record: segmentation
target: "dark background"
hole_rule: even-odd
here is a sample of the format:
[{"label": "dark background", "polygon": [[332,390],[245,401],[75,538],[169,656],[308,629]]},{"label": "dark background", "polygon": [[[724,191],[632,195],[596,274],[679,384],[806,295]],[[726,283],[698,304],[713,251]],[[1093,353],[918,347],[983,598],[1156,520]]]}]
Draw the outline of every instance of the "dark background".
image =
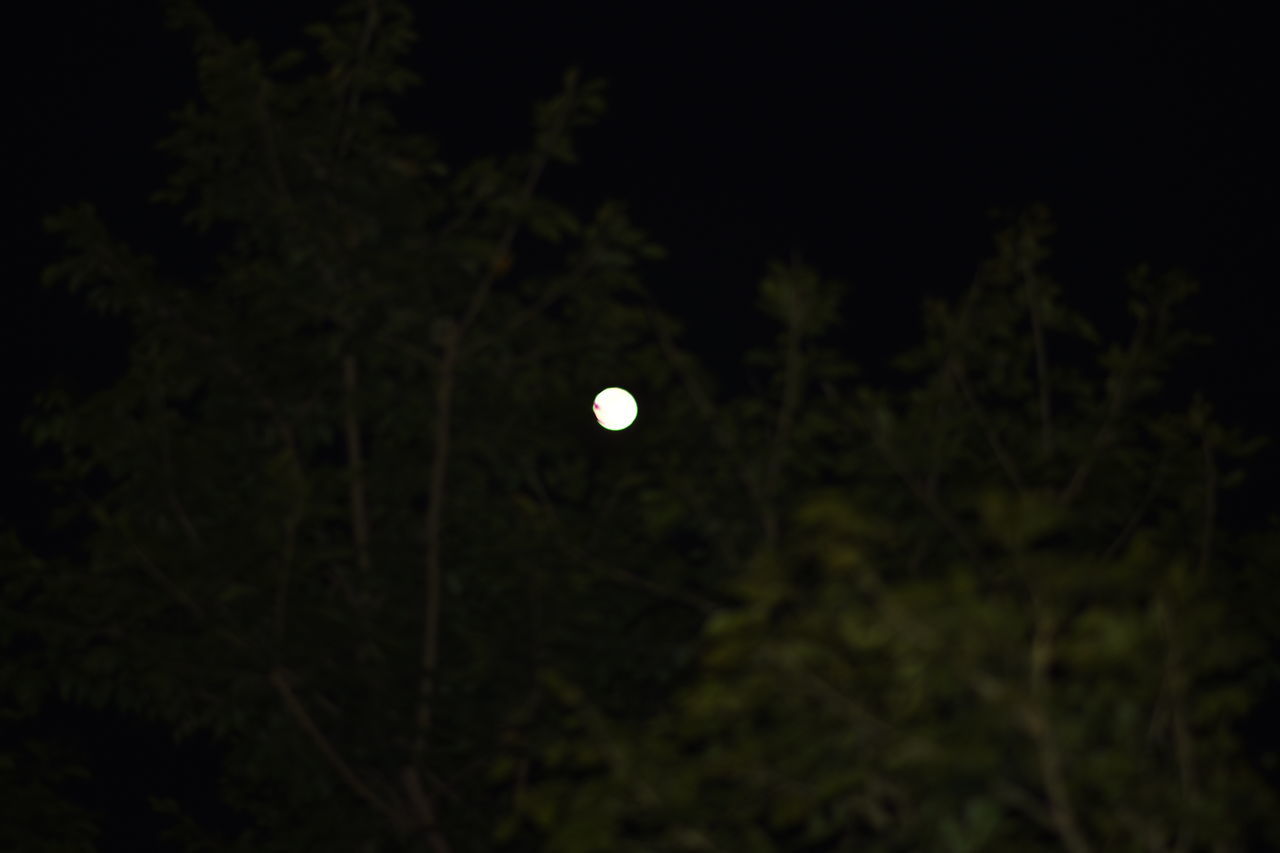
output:
[{"label": "dark background", "polygon": [[[470,2],[420,8],[414,63],[425,83],[404,101],[403,123],[438,135],[452,163],[526,146],[531,102],[555,93],[567,65],[609,80],[609,116],[581,139],[582,166],[550,175],[548,193],[592,204],[609,196],[626,200],[636,222],[669,250],[669,260],[652,267],[650,283],[659,302],[686,322],[685,344],[706,360],[728,390],[748,390],[740,353],[771,333],[753,309],[755,287],[769,261],[797,257],[848,283],[845,347],[880,381],[889,357],[917,341],[922,296],[958,296],[991,246],[992,212],[1046,202],[1059,225],[1053,268],[1067,296],[1113,336],[1128,334],[1124,275],[1138,262],[1190,271],[1203,285],[1187,320],[1217,343],[1180,369],[1177,401],[1202,388],[1225,423],[1266,435],[1277,366],[1272,251],[1280,242],[1276,163],[1274,37],[1260,19],[1162,4],[1113,4],[1105,11],[1025,5],[942,10],[900,3],[855,10],[773,3],[768,10],[663,8],[655,4],[501,4]],[[167,171],[153,145],[170,130],[168,114],[195,96],[195,72],[185,37],[166,30],[158,3],[31,4],[32,22],[11,33],[10,113],[4,129],[11,182],[10,266],[2,291],[4,379],[11,416],[4,419],[5,513],[24,530],[34,530],[48,509],[31,477],[39,458],[23,445],[17,422],[36,392],[56,376],[85,391],[100,386],[125,365],[123,331],[83,310],[75,298],[38,287],[39,272],[58,252],[40,229],[40,218],[71,202],[91,200],[118,234],[179,270],[201,256],[169,211],[147,203]],[[178,760],[160,748],[161,736],[140,725],[87,719],[68,711],[63,725],[90,743],[162,757],[91,795],[104,808],[149,777],[198,779],[210,758],[195,747]],[[234,36],[257,38],[268,56],[301,42],[300,27],[330,12],[323,3],[234,1],[207,4],[216,22]],[[1267,517],[1278,480],[1275,450],[1263,453],[1232,511]]]}]

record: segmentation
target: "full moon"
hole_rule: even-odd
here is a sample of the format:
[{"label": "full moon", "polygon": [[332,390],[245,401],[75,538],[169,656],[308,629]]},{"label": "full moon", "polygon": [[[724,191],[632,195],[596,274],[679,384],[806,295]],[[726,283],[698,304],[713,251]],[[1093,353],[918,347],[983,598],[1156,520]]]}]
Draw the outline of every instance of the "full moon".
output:
[{"label": "full moon", "polygon": [[615,431],[624,429],[631,425],[636,417],[638,408],[634,397],[623,388],[611,387],[603,390],[595,397],[593,410],[598,422],[603,428]]}]

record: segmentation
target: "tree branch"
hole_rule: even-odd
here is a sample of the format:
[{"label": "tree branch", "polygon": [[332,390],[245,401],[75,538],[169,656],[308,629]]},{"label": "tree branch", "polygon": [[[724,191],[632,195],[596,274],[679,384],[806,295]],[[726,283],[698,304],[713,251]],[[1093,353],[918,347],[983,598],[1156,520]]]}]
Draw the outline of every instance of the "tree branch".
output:
[{"label": "tree branch", "polygon": [[978,558],[978,550],[955,519],[929,490],[924,489],[907,471],[900,459],[890,445],[886,437],[873,427],[873,443],[908,489],[934,516],[939,522],[953,537],[971,559]]},{"label": "tree branch", "polygon": [[1185,699],[1186,693],[1186,680],[1181,661],[1180,649],[1170,608],[1163,598],[1158,598],[1157,605],[1162,631],[1165,636],[1167,648],[1165,670],[1170,700],[1170,718],[1181,793],[1187,807],[1182,813],[1182,819],[1175,843],[1175,851],[1185,851],[1191,840],[1187,819],[1188,815],[1196,809],[1199,799],[1193,740],[1186,717]]},{"label": "tree branch", "polygon": [[425,753],[428,732],[431,726],[431,704],[438,658],[441,570],[440,554],[442,509],[445,498],[447,465],[450,448],[450,431],[454,376],[456,365],[458,339],[457,330],[451,330],[445,343],[436,398],[436,416],[434,434],[435,449],[430,475],[428,503],[425,522],[426,534],[426,551],[424,615],[420,677],[415,718],[415,731],[411,749],[411,764],[416,766]]},{"label": "tree branch", "polygon": [[355,547],[357,567],[364,576],[371,572],[369,546],[370,539],[365,490],[365,470],[362,455],[360,428],[355,409],[355,398],[357,391],[357,367],[354,355],[346,354],[343,360],[344,424],[348,465],[352,532]]},{"label": "tree branch", "polygon": [[434,801],[422,786],[421,780],[415,768],[411,766],[402,767],[401,780],[409,803],[418,819],[418,826],[425,831],[433,853],[451,853],[451,847],[443,835],[437,819]]},{"label": "tree branch", "polygon": [[668,331],[663,325],[651,297],[645,292],[649,299],[648,316],[657,336],[660,348],[668,362],[679,375],[688,395],[703,418],[710,425],[713,434],[733,464],[735,473],[756,505],[767,543],[777,542],[777,523],[762,485],[746,463],[731,433],[724,427],[722,419],[718,417],[710,397],[689,368],[686,358],[677,349]]},{"label": "tree branch", "polygon": [[250,644],[229,628],[219,627],[199,603],[185,591],[157,565],[150,558],[135,542],[132,547],[144,570],[175,602],[187,610],[200,622],[214,627],[214,634],[239,651],[250,652]]},{"label": "tree branch", "polygon": [[744,560],[736,551],[732,537],[724,535],[724,531],[718,529],[709,509],[694,487],[677,475],[672,483],[672,490],[680,496],[701,523],[704,535],[715,545],[726,568],[737,570],[744,566]]},{"label": "tree branch", "polygon": [[559,298],[569,293],[575,285],[584,279],[591,266],[590,260],[584,257],[568,274],[553,286],[546,288],[534,303],[528,306],[510,319],[500,332],[475,339],[464,348],[464,354],[469,357],[498,341],[510,339],[521,327],[535,319]]},{"label": "tree branch", "polygon": [[346,91],[342,93],[342,98],[336,123],[339,136],[336,155],[341,159],[348,151],[352,138],[353,130],[349,120],[358,111],[362,87],[360,83],[359,76],[371,46],[373,34],[381,18],[377,0],[366,0],[366,13],[364,27],[361,34],[352,68],[348,73]]},{"label": "tree branch", "polygon": [[[415,731],[411,743],[410,764],[415,767],[424,755],[432,719],[431,710],[439,653],[440,588],[441,584],[441,523],[443,506],[445,501],[453,399],[459,353],[463,339],[480,313],[493,283],[501,270],[498,260],[508,255],[519,227],[550,156],[549,150],[545,147],[534,159],[521,191],[514,215],[495,247],[491,261],[476,288],[461,321],[446,326],[437,387],[434,449],[425,522],[426,548],[424,617],[420,679],[414,718]],[[553,138],[562,134],[573,106],[577,75],[570,74],[564,106],[550,131]]]},{"label": "tree branch", "polygon": [[1145,342],[1148,323],[1145,313],[1140,319],[1124,365],[1109,396],[1107,409],[1086,453],[1067,484],[1059,494],[1059,500],[1064,506],[1072,502],[1082,489],[1100,452],[1112,439],[1112,424],[1128,402],[1129,387]]},{"label": "tree branch", "polygon": [[1051,724],[1048,693],[1048,670],[1052,660],[1052,626],[1048,617],[1042,612],[1037,614],[1030,656],[1030,687],[1031,705],[1027,712],[1025,722],[1036,747],[1042,782],[1049,802],[1050,818],[1064,845],[1070,853],[1088,853],[1092,848],[1084,836],[1076,816],[1063,770],[1060,750]]},{"label": "tree branch", "polygon": [[590,551],[579,547],[564,535],[562,523],[540,479],[532,469],[527,469],[526,474],[529,478],[537,499],[553,525],[557,542],[561,548],[583,565],[616,582],[643,589],[657,596],[677,601],[704,613],[712,613],[722,605],[689,592],[669,587],[624,569],[607,564],[594,557]]},{"label": "tree branch", "polygon": [[287,609],[291,583],[291,573],[296,551],[297,531],[305,515],[305,478],[298,455],[292,429],[288,424],[282,424],[281,428],[287,452],[297,479],[296,485],[304,492],[293,504],[284,523],[284,548],[279,571],[277,575],[275,609],[275,626],[277,647],[282,644],[287,628]]},{"label": "tree branch", "polygon": [[1212,553],[1213,537],[1217,500],[1217,470],[1214,458],[1212,443],[1208,425],[1202,438],[1202,453],[1205,475],[1205,498],[1202,522],[1201,544],[1198,567],[1198,572],[1201,578],[1207,575]]},{"label": "tree branch", "polygon": [[[978,550],[957,522],[936,497],[935,487],[925,488],[910,476],[901,460],[891,446],[883,432],[855,409],[855,415],[861,422],[862,426],[872,437],[873,443],[894,472],[913,495],[955,539],[967,556],[974,560],[978,558]],[[822,388],[827,400],[834,404],[841,402],[841,397],[833,386],[828,382],[822,382]]]},{"label": "tree branch", "polygon": [[1098,558],[1098,562],[1105,562],[1129,539],[1149,507],[1164,480],[1167,473],[1167,463],[1171,452],[1166,448],[1146,493],[1139,504],[1115,538]]},{"label": "tree branch", "polygon": [[963,362],[958,359],[951,362],[949,372],[954,382],[977,419],[987,441],[1003,470],[1019,494],[1024,493],[1024,486],[1018,469],[1014,461],[1007,452],[972,391]]},{"label": "tree branch", "polygon": [[[764,492],[771,501],[775,501],[780,484],[782,465],[787,452],[796,411],[799,406],[803,382],[803,355],[801,344],[800,320],[793,316],[787,328],[783,394],[778,413],[773,443],[765,476]],[[777,523],[775,519],[772,526],[775,539],[777,535]],[[771,549],[777,542],[770,540],[767,544]],[[793,295],[793,299],[799,299],[799,295]]]},{"label": "tree branch", "polygon": [[268,166],[277,190],[290,208],[295,207],[295,202],[282,168],[274,126],[267,106],[268,80],[263,78],[259,87],[255,103],[262,130],[264,145],[266,150]]},{"label": "tree branch", "polygon": [[399,828],[403,828],[406,823],[404,815],[392,804],[382,799],[355,773],[320,729],[293,690],[287,671],[277,667],[269,673],[269,679],[290,714],[310,739],[316,748],[349,788],[361,799]]}]

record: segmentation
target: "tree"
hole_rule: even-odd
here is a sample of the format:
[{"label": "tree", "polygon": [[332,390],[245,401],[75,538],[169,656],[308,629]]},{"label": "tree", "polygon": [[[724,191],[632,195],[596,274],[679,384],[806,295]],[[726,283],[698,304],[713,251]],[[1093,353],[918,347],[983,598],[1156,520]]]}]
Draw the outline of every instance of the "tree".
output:
[{"label": "tree", "polygon": [[[554,851],[993,850],[1246,850],[1280,842],[1276,797],[1240,737],[1242,720],[1274,675],[1263,610],[1246,619],[1240,580],[1267,567],[1273,549],[1244,547],[1215,533],[1217,492],[1241,480],[1238,460],[1259,446],[1215,423],[1198,395],[1181,415],[1153,407],[1164,368],[1194,337],[1176,328],[1173,310],[1194,288],[1183,276],[1136,273],[1130,283],[1135,329],[1128,346],[1104,346],[1089,323],[1060,303],[1058,287],[1042,272],[1050,223],[1034,209],[1000,236],[997,252],[958,307],[929,303],[926,342],[899,361],[921,381],[908,393],[852,392],[818,374],[805,383],[826,405],[805,407],[793,426],[797,435],[844,423],[843,441],[822,457],[830,479],[794,500],[777,537],[765,537],[746,572],[731,583],[737,600],[707,621],[697,670],[666,711],[637,725],[614,719],[573,684],[558,685],[575,727],[543,753],[540,777],[526,799],[524,821],[542,829]],[[1049,355],[1074,338],[1097,349],[1099,372]]]},{"label": "tree", "polygon": [[[602,110],[601,85],[568,73],[562,93],[537,108],[531,152],[451,167],[431,140],[397,127],[391,104],[414,80],[401,62],[413,29],[401,2],[350,3],[333,23],[310,27],[323,67],[294,52],[266,64],[252,44],[232,44],[194,6],[174,5],[174,20],[194,36],[205,104],[185,110],[167,147],[177,164],[164,194],[219,251],[206,274],[183,279],[114,238],[89,207],[67,211],[50,222],[69,250],[47,275],[133,328],[130,370],[118,383],[84,400],[52,389],[28,424],[33,439],[60,452],[66,531],[87,530],[83,555],[33,554],[11,536],[6,543],[3,683],[29,717],[52,695],[162,721],[176,733],[213,732],[226,749],[225,794],[249,825],[237,833],[172,814],[173,833],[191,850],[801,849],[832,845],[1053,847],[1262,837],[1269,798],[1231,744],[1232,723],[1254,699],[1257,648],[1246,625],[1226,619],[1233,554],[1213,538],[1212,496],[1234,476],[1225,461],[1248,447],[1196,405],[1181,419],[1142,412],[1162,365],[1182,341],[1168,313],[1189,288],[1180,279],[1135,278],[1138,332],[1130,349],[1106,351],[1102,385],[1050,358],[1048,342],[1093,335],[1040,272],[1046,224],[1033,216],[1001,239],[1000,252],[959,311],[931,305],[931,337],[903,362],[924,380],[912,393],[848,392],[855,371],[833,345],[841,286],[804,267],[776,265],[761,283],[761,308],[781,322],[776,345],[750,355],[770,384],[761,397],[719,401],[711,378],[679,348],[679,327],[646,297],[637,264],[660,253],[612,202],[585,218],[544,196],[545,176],[573,160],[573,134]],[[594,392],[618,381],[640,392],[638,427],[607,436],[584,417]]]},{"label": "tree", "polygon": [[[440,161],[433,141],[397,128],[389,102],[415,81],[399,62],[413,36],[406,5],[395,2],[350,3],[334,23],[309,28],[325,67],[312,73],[302,52],[264,63],[253,44],[232,44],[194,6],[174,5],[174,21],[194,35],[205,104],[185,109],[166,147],[177,163],[162,200],[185,207],[188,221],[222,250],[206,275],[178,281],[148,257],[116,241],[88,206],[67,211],[49,222],[69,248],[46,278],[79,291],[100,311],[125,318],[134,332],[130,368],[121,381],[83,401],[52,389],[28,424],[34,440],[61,452],[66,524],[87,526],[86,561],[14,552],[6,567],[6,639],[25,654],[4,675],[31,715],[50,694],[160,720],[179,734],[212,730],[228,750],[226,795],[251,824],[239,838],[219,838],[175,817],[192,846],[263,850],[374,849],[393,843],[437,851],[486,848],[491,818],[509,799],[484,777],[487,758],[539,710],[538,670],[561,670],[637,709],[677,664],[682,632],[691,637],[704,601],[667,583],[676,561],[627,522],[639,514],[635,461],[678,431],[604,441],[572,417],[606,380],[639,376],[655,394],[668,379],[642,335],[648,321],[634,266],[659,253],[612,203],[585,219],[541,195],[547,170],[573,161],[572,136],[602,109],[601,85],[568,73],[563,92],[537,109],[532,151],[453,168]],[[599,560],[601,539],[627,556],[616,563]]]}]

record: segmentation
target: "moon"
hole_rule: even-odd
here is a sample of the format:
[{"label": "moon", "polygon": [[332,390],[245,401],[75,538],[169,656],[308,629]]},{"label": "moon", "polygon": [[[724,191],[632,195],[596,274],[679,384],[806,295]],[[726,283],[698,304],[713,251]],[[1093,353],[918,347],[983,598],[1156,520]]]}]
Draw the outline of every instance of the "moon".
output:
[{"label": "moon", "polygon": [[620,387],[609,387],[599,392],[595,397],[593,410],[598,422],[603,428],[614,431],[625,429],[634,422],[638,409],[635,399],[630,393]]}]

